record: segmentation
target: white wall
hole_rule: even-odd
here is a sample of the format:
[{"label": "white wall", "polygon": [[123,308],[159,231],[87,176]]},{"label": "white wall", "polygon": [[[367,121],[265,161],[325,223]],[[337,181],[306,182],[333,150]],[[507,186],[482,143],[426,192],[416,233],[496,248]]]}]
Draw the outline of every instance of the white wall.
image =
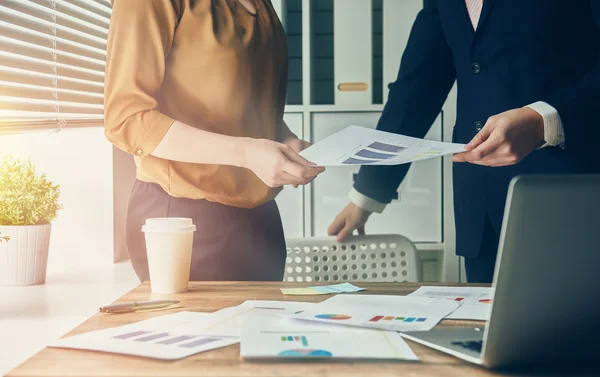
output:
[{"label": "white wall", "polygon": [[109,266],[113,260],[113,192],[112,147],[104,137],[102,128],[90,128],[88,129],[65,130],[58,133],[38,132],[15,135],[0,135],[0,158],[7,154],[11,154],[24,158],[30,157],[39,172],[45,173],[51,181],[61,186],[61,194],[60,201],[64,208],[53,223],[48,269],[49,273],[76,270],[81,268]]}]

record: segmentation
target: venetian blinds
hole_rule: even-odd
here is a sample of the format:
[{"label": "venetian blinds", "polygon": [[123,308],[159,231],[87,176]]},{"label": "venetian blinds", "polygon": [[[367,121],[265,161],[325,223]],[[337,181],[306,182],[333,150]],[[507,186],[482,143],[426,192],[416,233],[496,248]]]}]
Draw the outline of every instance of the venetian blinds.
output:
[{"label": "venetian blinds", "polygon": [[54,129],[69,127],[102,126],[103,118],[103,90],[106,43],[111,11],[110,0],[0,0],[0,133],[12,132],[25,130]]}]

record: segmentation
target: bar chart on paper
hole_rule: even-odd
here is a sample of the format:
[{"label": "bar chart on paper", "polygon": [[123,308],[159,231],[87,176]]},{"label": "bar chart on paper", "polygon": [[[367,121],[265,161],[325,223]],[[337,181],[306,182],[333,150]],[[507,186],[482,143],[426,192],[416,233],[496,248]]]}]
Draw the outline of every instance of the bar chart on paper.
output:
[{"label": "bar chart on paper", "polygon": [[198,328],[198,323],[208,315],[204,313],[189,313],[181,312],[175,314],[167,315],[131,324],[108,329],[89,332],[58,340],[49,345],[53,347],[79,349],[122,354],[168,360],[174,360],[189,356],[197,353],[227,346],[239,342],[239,337],[208,335]]},{"label": "bar chart on paper", "polygon": [[112,337],[115,339],[126,341],[141,342],[151,342],[157,345],[177,347],[191,348],[200,347],[220,340],[223,338],[215,337],[209,337],[189,335],[172,335],[168,333],[147,331],[137,331],[123,334]]},{"label": "bar chart on paper", "polygon": [[441,320],[460,306],[459,302],[443,299],[436,299],[423,297],[390,296],[370,295],[346,295],[340,294],[313,306],[309,310],[305,310],[287,317],[322,323],[336,323],[342,325],[372,328],[390,331],[427,331],[431,329]]},{"label": "bar chart on paper", "polygon": [[386,359],[415,360],[416,356],[398,333],[385,331],[342,326],[332,326],[320,323],[273,317],[269,318],[261,317],[255,317],[244,322],[241,334],[240,353],[243,358],[260,359],[282,359],[314,359],[337,358],[366,359]]},{"label": "bar chart on paper", "polygon": [[368,321],[370,322],[389,321],[401,321],[406,323],[415,322],[426,322],[428,318],[422,317],[401,317],[387,316],[383,316],[377,315],[379,316],[375,316]]},{"label": "bar chart on paper", "polygon": [[306,336],[282,336],[281,338],[282,342],[291,343],[298,343],[305,347],[308,347],[308,341]]}]

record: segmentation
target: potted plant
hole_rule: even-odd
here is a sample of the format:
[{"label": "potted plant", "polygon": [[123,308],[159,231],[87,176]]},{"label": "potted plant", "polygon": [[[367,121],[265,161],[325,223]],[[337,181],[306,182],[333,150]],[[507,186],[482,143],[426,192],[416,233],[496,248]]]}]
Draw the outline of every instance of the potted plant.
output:
[{"label": "potted plant", "polygon": [[62,207],[59,203],[59,186],[51,183],[44,174],[37,174],[33,164],[30,160],[24,161],[8,156],[0,163],[0,285],[8,285],[13,286],[43,284],[46,278],[46,270],[48,257],[51,223],[57,216],[58,212]]}]

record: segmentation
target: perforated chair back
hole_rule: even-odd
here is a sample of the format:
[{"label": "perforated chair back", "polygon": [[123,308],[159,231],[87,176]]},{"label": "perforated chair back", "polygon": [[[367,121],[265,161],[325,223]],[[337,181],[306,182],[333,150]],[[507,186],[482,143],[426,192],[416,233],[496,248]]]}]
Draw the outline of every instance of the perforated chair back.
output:
[{"label": "perforated chair back", "polygon": [[319,237],[287,240],[287,254],[284,281],[295,282],[344,282],[348,281],[385,282],[418,282],[415,245],[407,238],[400,235],[367,235],[351,237],[343,243],[337,243],[335,237]]}]

